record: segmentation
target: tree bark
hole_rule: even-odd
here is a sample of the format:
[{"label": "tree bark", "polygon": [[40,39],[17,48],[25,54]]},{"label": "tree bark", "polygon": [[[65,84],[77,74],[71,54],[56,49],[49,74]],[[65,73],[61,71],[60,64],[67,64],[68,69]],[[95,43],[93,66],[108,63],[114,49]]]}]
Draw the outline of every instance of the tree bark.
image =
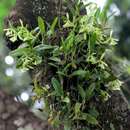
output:
[{"label": "tree bark", "polygon": [[[67,9],[72,7],[73,3],[74,0],[68,0],[70,4],[68,5],[64,5],[62,4],[63,0],[16,0],[16,4],[15,5],[10,11],[9,15],[5,18],[4,23],[4,28],[8,28],[10,24],[10,22],[13,26],[17,26],[20,25],[20,21],[21,19],[23,23],[27,25],[29,29],[35,29],[33,28],[37,27],[37,17],[40,16],[44,19],[49,23],[53,21],[56,16],[60,17],[61,15],[65,14],[65,13]],[[20,44],[20,41],[16,41],[13,45],[11,43],[7,37],[5,37],[7,44],[8,48],[10,48],[12,50],[16,49]]]},{"label": "tree bark", "polygon": [[130,130],[130,111],[129,104],[125,97],[121,91],[115,91],[111,94],[111,98],[106,102],[101,104],[102,103],[97,103],[97,106],[99,110],[100,114],[99,117],[100,117],[99,121],[100,119],[102,126],[104,129],[105,130],[111,130],[110,125],[111,123],[115,129],[116,130]]},{"label": "tree bark", "polygon": [[5,27],[8,27],[9,25],[9,21],[14,25],[19,25],[19,21],[20,19],[25,23],[29,25],[29,27],[33,27],[33,28],[37,26],[37,17],[40,16],[48,22],[52,22],[56,16],[60,16],[64,14],[66,14],[65,13],[67,9],[72,7],[73,5],[73,1],[75,0],[69,0],[70,5],[65,5],[63,4],[63,0],[27,0],[16,0],[16,4],[12,10],[11,10],[9,15],[6,17],[5,22]]},{"label": "tree bark", "polygon": [[30,129],[33,130],[52,130],[51,126],[48,125],[47,121],[44,121],[35,116],[29,109],[28,107],[20,103],[15,101],[13,96],[12,96],[8,94],[3,91],[0,90],[0,130],[30,130]]},{"label": "tree bark", "polygon": [[[36,20],[38,15],[42,17],[49,22],[56,16],[59,15],[59,11],[61,11],[63,14],[66,9],[63,5],[61,8],[58,0],[17,0],[16,5],[12,10],[7,18],[6,17],[5,24],[7,28],[9,19],[13,24],[17,26],[19,23],[19,19],[21,19],[30,26],[35,27],[36,27],[37,23]],[[95,102],[96,105],[100,113],[99,119],[101,126],[100,128],[92,128],[92,130],[114,130],[115,127],[115,130],[130,130],[130,121],[129,123],[130,117],[130,111],[128,103],[121,91],[115,91],[111,94],[111,98],[108,101],[101,104],[101,102]],[[5,122],[6,121],[2,120],[3,124],[1,127],[5,128]],[[17,119],[18,114],[14,115]],[[20,109],[22,109],[22,107],[17,107]],[[1,101],[1,103],[2,103],[4,104],[5,103]],[[31,113],[29,114],[31,117],[31,114],[34,115]],[[27,119],[28,113],[27,116],[25,113]],[[1,130],[6,130],[4,129],[0,129]],[[17,108],[16,112],[18,110]],[[70,3],[72,2],[71,0]]]}]

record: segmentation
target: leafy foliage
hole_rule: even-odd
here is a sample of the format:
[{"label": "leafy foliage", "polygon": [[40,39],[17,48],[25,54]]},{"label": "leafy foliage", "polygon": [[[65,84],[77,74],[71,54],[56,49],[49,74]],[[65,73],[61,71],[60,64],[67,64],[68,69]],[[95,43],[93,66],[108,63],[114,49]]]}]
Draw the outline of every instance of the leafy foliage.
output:
[{"label": "leafy foliage", "polygon": [[[121,86],[121,82],[115,77],[110,68],[107,64],[104,57],[105,57],[106,51],[116,44],[116,40],[112,36],[112,31],[107,30],[107,19],[97,6],[88,3],[86,7],[79,1],[75,3],[74,8],[67,13],[67,15],[62,17],[63,24],[58,27],[58,18],[55,18],[51,25],[49,25],[40,17],[38,17],[38,27],[30,32],[21,22],[21,26],[16,28],[12,27],[6,30],[6,35],[13,42],[20,39],[22,42],[19,48],[10,53],[16,57],[17,65],[18,68],[27,69],[33,69],[41,65],[45,73],[48,69],[52,68],[53,74],[46,76],[52,81],[47,84],[40,84],[35,77],[34,87],[34,91],[39,99],[44,97],[46,106],[45,109],[48,113],[48,122],[57,127],[64,125],[64,129],[78,129],[79,126],[84,126],[90,128],[95,126],[100,127],[100,122],[98,121],[99,115],[93,102],[99,100],[102,102],[106,101],[110,97],[109,93],[114,90],[118,90]],[[88,14],[81,14],[80,9],[82,8],[87,8],[90,10]]]}]

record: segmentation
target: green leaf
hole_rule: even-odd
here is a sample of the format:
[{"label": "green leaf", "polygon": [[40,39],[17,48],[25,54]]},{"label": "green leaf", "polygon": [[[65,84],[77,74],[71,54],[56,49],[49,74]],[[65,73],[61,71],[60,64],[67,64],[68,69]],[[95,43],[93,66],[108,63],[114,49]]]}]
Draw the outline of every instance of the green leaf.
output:
[{"label": "green leaf", "polygon": [[84,77],[88,72],[84,70],[78,70],[74,71],[71,75],[72,76],[80,76]]},{"label": "green leaf", "polygon": [[58,17],[56,17],[53,22],[50,28],[51,33],[53,34],[57,23],[58,23]]},{"label": "green leaf", "polygon": [[71,127],[72,127],[71,124],[70,120],[68,120],[64,122],[64,130],[72,130]]},{"label": "green leaf", "polygon": [[[15,38],[17,38],[17,30],[15,28],[12,27],[12,28],[4,29],[5,32],[6,34],[5,34],[7,37],[9,37],[12,42],[16,42],[14,41]],[[11,40],[11,38],[14,38],[14,39]],[[15,37],[15,38],[14,37]],[[17,39],[16,40],[17,40]]]},{"label": "green leaf", "polygon": [[38,95],[36,96],[41,96],[39,97],[43,96],[44,92],[44,89],[42,87],[38,86],[36,87],[34,87],[33,91]]},{"label": "green leaf", "polygon": [[32,35],[26,27],[18,27],[18,31],[19,30],[17,33],[18,37],[20,40],[25,42],[26,41],[30,41],[34,38],[33,37]]},{"label": "green leaf", "polygon": [[74,43],[74,36],[75,36],[74,32],[70,32],[68,36],[64,42],[63,47],[64,45],[64,51],[69,52],[67,51],[71,51],[69,50],[73,47]]},{"label": "green leaf", "polygon": [[69,97],[65,97],[62,101],[66,103],[70,103],[70,101]]},{"label": "green leaf", "polygon": [[75,40],[76,44],[80,43],[84,40],[84,36],[80,34],[79,36],[79,34],[75,36]]},{"label": "green leaf", "polygon": [[39,16],[38,17],[38,25],[42,34],[44,34],[46,30],[45,29],[45,23],[43,19]]},{"label": "green leaf", "polygon": [[56,46],[49,45],[43,44],[41,44],[37,46],[36,45],[35,50],[40,51],[48,50],[56,48]]},{"label": "green leaf", "polygon": [[90,53],[93,53],[96,42],[96,40],[97,36],[95,32],[90,35],[92,36],[89,36],[90,40],[89,38],[88,48]]},{"label": "green leaf", "polygon": [[56,73],[61,76],[67,76],[64,72],[60,71],[57,71]]},{"label": "green leaf", "polygon": [[98,124],[98,122],[96,118],[90,114],[86,113],[81,113],[81,117],[80,118],[87,121],[89,124],[96,125]]},{"label": "green leaf", "polygon": [[61,86],[59,82],[56,78],[52,78],[51,82],[56,92],[57,96],[64,96],[63,88]]},{"label": "green leaf", "polygon": [[62,62],[61,61],[61,59],[57,57],[50,57],[49,59],[52,61],[54,61],[58,63]]},{"label": "green leaf", "polygon": [[99,7],[96,11],[94,16],[96,17],[94,18],[99,18],[101,10],[100,9]]},{"label": "green leaf", "polygon": [[60,125],[61,121],[60,122],[60,117],[59,112],[54,119],[53,119],[51,123],[54,127],[58,127]]},{"label": "green leaf", "polygon": [[89,99],[93,96],[95,88],[95,83],[92,83],[86,90],[86,99],[89,100],[91,100]]},{"label": "green leaf", "polygon": [[66,20],[68,21],[62,26],[65,28],[74,27],[74,25],[70,20]]},{"label": "green leaf", "polygon": [[80,109],[82,104],[80,103],[76,103],[74,107],[74,111],[76,115],[77,114],[80,113]]},{"label": "green leaf", "polygon": [[94,56],[94,52],[93,54],[88,55],[87,60],[86,58],[87,62],[90,62],[91,64],[95,64],[99,61],[96,59],[98,57]]},{"label": "green leaf", "polygon": [[89,114],[90,114],[96,118],[99,116],[99,112],[94,108],[96,107],[94,107],[89,110]]},{"label": "green leaf", "polygon": [[83,100],[85,100],[86,96],[86,94],[84,90],[80,85],[78,88],[79,93]]},{"label": "green leaf", "polygon": [[109,84],[108,85],[110,90],[120,90],[121,88],[121,86],[123,82],[119,81],[121,80],[116,79],[116,80],[109,82]]},{"label": "green leaf", "polygon": [[23,53],[29,51],[29,49],[27,48],[19,48],[15,50],[10,52],[10,56],[11,55],[15,57],[23,55]]},{"label": "green leaf", "polygon": [[109,93],[107,91],[101,90],[100,91],[100,96],[102,100],[103,101],[107,101],[110,97]]},{"label": "green leaf", "polygon": [[44,87],[43,87],[38,84],[37,85],[37,81],[34,81],[34,85],[33,92],[37,94],[37,96],[42,97],[48,90]]}]

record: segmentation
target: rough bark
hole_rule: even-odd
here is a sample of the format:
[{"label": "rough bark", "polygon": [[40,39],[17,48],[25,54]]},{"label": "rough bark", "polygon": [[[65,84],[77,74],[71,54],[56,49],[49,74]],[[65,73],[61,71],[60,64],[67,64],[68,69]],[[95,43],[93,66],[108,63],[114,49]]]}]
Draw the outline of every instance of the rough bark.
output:
[{"label": "rough bark", "polygon": [[72,7],[73,3],[73,0],[69,0],[69,3],[71,4],[67,5],[68,6],[62,4],[63,2],[63,0],[27,0],[16,0],[16,4],[12,10],[11,9],[10,14],[6,17],[5,22],[5,27],[8,27],[10,21],[12,24],[17,26],[19,23],[19,19],[20,19],[25,23],[29,25],[29,26],[34,28],[35,27],[37,26],[37,17],[40,16],[48,22],[52,22],[53,19],[57,16],[61,16],[61,14],[63,15],[67,9]]},{"label": "rough bark", "polygon": [[130,130],[130,111],[129,104],[125,97],[121,91],[114,91],[111,95],[111,97],[107,102],[100,104],[97,103],[99,111],[100,111],[100,117],[99,115],[101,122],[102,126],[104,129],[105,130],[111,130],[110,125],[111,123],[115,129],[116,130]]},{"label": "rough bark", "polygon": [[[20,19],[22,20],[24,24],[28,25],[28,28],[32,29],[33,28],[37,27],[37,17],[40,16],[44,19],[49,23],[53,21],[56,16],[60,17],[61,15],[65,14],[65,13],[67,9],[72,7],[73,5],[73,1],[75,0],[69,0],[70,5],[63,5],[63,0],[16,0],[16,2],[15,6],[11,9],[9,14],[5,19],[4,23],[5,27],[3,28],[8,28],[10,24],[8,23],[10,23],[14,26],[20,25]],[[5,37],[7,42],[7,46],[12,50],[16,49],[20,44],[20,41],[15,41],[17,42],[13,43],[13,47],[12,45],[8,38]]]},{"label": "rough bark", "polygon": [[[7,17],[5,21],[5,25],[8,26],[8,20],[10,20],[13,24],[17,26],[19,23],[19,19],[21,19],[30,26],[35,27],[37,24],[36,20],[37,16],[41,16],[42,17],[49,22],[56,16],[59,15],[59,11],[64,12],[64,6],[60,7],[60,4],[58,0],[17,0],[16,5],[12,10],[8,17]],[[125,98],[121,91],[115,91],[111,94],[111,98],[106,102],[101,104],[99,101],[95,102],[96,105],[100,112],[100,121],[101,127],[99,128],[93,128],[93,130],[111,130],[110,125],[110,123],[112,128],[112,125],[115,129],[116,130],[130,130],[130,121],[129,123],[130,117],[130,111],[128,103]]]},{"label": "rough bark", "polygon": [[0,130],[30,130],[28,129],[35,130],[52,130],[52,129],[47,123],[47,122],[42,120],[37,117],[30,111],[28,107],[20,103],[15,101],[13,96],[9,95],[3,91],[0,91]]}]

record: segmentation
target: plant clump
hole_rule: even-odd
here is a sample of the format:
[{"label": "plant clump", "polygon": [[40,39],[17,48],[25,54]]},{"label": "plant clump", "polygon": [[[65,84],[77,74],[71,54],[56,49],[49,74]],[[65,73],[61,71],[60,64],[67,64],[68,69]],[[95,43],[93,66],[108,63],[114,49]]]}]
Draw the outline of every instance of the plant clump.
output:
[{"label": "plant clump", "polygon": [[[101,126],[99,118],[100,114],[97,109],[94,102],[99,101],[102,103],[106,101],[110,98],[110,93],[114,90],[120,90],[121,82],[114,75],[110,67],[105,59],[106,51],[116,45],[116,39],[113,38],[111,29],[108,28],[107,19],[108,18],[104,16],[104,12],[99,9],[95,4],[90,3],[86,5],[83,4],[79,1],[77,1],[74,6],[65,16],[61,17],[60,23],[57,16],[52,23],[53,24],[49,24],[40,17],[38,17],[38,27],[30,32],[25,25],[24,27],[21,20],[21,26],[16,27],[12,27],[5,29],[6,35],[12,43],[20,39],[22,43],[17,49],[10,53],[16,58],[17,67],[21,69],[28,70],[33,70],[40,66],[39,73],[42,69],[42,74],[43,78],[49,79],[47,84],[41,84],[40,77],[38,76],[34,76],[34,86],[33,90],[36,94],[35,99],[44,98],[45,106],[44,111],[48,112],[48,122],[57,127],[64,125],[64,130],[76,130],[80,129],[85,128],[85,130],[91,128],[100,128]],[[85,14],[81,14],[80,10],[84,8],[90,10]],[[49,69],[51,69],[51,74],[48,73]],[[44,73],[46,73],[46,77],[43,77]]]}]

